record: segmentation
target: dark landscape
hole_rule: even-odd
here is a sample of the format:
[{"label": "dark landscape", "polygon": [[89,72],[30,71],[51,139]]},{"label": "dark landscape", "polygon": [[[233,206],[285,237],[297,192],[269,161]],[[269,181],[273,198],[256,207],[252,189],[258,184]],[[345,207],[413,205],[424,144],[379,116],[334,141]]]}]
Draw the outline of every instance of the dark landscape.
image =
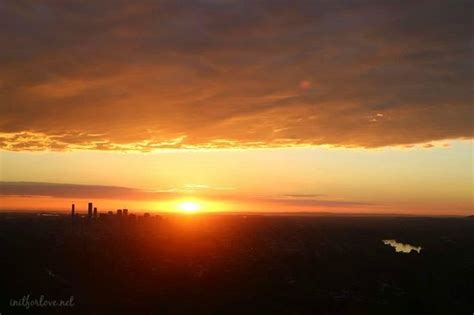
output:
[{"label": "dark landscape", "polygon": [[[470,217],[417,217],[328,215],[296,216],[217,214],[145,216],[105,215],[93,218],[65,215],[43,215],[31,213],[1,213],[0,218],[1,314],[67,313],[72,314],[471,314],[474,308],[474,219]],[[11,306],[11,299],[19,299],[30,294],[30,299],[67,300],[73,296],[74,307],[37,307]],[[420,252],[399,253],[383,242],[384,238],[423,247]]]}]

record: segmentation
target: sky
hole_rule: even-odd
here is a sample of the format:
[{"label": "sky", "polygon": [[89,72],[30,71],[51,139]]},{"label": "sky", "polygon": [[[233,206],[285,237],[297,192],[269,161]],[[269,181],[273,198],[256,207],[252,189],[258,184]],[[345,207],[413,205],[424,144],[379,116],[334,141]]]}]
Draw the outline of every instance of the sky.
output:
[{"label": "sky", "polygon": [[191,200],[207,211],[298,211],[473,215],[473,9],[473,1],[249,1],[239,0],[129,1],[0,1],[0,210],[39,209],[68,210],[72,201],[84,208],[90,198],[103,210],[125,207],[150,211],[175,211],[183,201]]}]

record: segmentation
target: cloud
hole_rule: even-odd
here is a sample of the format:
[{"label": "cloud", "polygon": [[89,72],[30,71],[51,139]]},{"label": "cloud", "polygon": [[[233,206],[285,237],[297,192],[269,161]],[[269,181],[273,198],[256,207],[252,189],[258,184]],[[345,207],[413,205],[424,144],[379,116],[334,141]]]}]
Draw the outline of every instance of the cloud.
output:
[{"label": "cloud", "polygon": [[348,208],[357,207],[363,207],[366,209],[373,206],[379,206],[373,203],[356,201],[344,200],[323,199],[313,198],[290,198],[275,196],[273,197],[255,197],[247,199],[257,203],[266,203],[282,205],[286,205],[300,208],[311,207],[316,207],[331,208],[335,207],[339,208],[344,207]]},{"label": "cloud", "polygon": [[415,144],[448,139],[473,137],[472,106],[473,96],[472,27],[473,1],[402,1],[392,2],[370,1],[213,1],[209,0],[183,1],[84,1],[68,2],[52,1],[14,1],[0,4],[0,113],[0,148],[19,151],[64,150],[76,149],[149,151],[167,148],[281,147],[325,144],[350,147],[372,147]]},{"label": "cloud", "polygon": [[152,190],[137,189],[127,187],[96,185],[70,184],[64,183],[26,182],[14,182],[0,181],[0,197],[14,196],[18,197],[50,197],[54,198],[73,199],[77,198],[90,200],[97,199],[122,200],[151,201],[160,201],[185,198],[188,196],[202,198],[209,200],[221,201],[233,203],[242,203],[267,206],[272,205],[280,205],[300,208],[323,207],[331,208],[336,207],[344,207],[348,208],[355,207],[368,207],[373,206],[376,204],[364,202],[345,200],[332,200],[327,197],[323,199],[319,199],[320,195],[316,194],[298,195],[281,195],[271,196],[243,195],[236,192],[228,192],[233,189],[229,187],[214,187],[203,185],[191,185],[192,187],[187,186],[182,189]]},{"label": "cloud", "polygon": [[53,183],[31,182],[0,182],[0,195],[7,196],[20,196],[24,197],[35,196],[59,198],[71,198],[92,199],[96,198],[105,199],[142,200],[155,200],[172,198],[179,195],[173,191],[152,191],[123,187],[114,186],[92,185]]},{"label": "cloud", "polygon": [[304,199],[308,199],[324,197],[326,195],[320,194],[286,194],[282,196],[282,197],[294,199],[300,199],[300,200]]}]

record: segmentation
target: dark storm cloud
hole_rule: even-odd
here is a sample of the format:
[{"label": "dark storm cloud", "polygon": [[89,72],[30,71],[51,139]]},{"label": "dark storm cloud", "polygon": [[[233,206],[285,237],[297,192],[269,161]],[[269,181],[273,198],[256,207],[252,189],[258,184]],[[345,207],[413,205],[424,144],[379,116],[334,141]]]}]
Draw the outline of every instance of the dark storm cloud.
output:
[{"label": "dark storm cloud", "polygon": [[81,149],[146,151],[163,148],[196,147],[264,147],[325,144],[370,147],[413,144],[453,138],[472,138],[473,63],[472,58],[472,1],[231,1],[50,1],[1,1],[0,7],[0,145],[9,150]]}]

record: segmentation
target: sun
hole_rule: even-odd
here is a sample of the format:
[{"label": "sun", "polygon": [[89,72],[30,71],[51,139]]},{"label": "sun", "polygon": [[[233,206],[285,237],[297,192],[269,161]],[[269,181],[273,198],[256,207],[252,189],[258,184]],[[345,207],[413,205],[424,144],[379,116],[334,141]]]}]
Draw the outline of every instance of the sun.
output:
[{"label": "sun", "polygon": [[191,201],[184,201],[180,203],[179,202],[178,207],[182,212],[187,213],[194,213],[200,210],[201,206],[199,203]]}]

